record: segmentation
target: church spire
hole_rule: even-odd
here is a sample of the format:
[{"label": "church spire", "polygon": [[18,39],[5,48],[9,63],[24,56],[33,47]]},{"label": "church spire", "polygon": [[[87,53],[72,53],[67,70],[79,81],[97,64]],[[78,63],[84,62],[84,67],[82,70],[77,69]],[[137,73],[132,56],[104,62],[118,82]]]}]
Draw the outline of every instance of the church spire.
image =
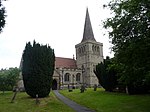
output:
[{"label": "church spire", "polygon": [[84,29],[83,38],[81,42],[88,41],[86,40],[91,40],[96,41],[94,37],[94,36],[91,23],[89,15],[88,8],[86,10],[86,15]]}]

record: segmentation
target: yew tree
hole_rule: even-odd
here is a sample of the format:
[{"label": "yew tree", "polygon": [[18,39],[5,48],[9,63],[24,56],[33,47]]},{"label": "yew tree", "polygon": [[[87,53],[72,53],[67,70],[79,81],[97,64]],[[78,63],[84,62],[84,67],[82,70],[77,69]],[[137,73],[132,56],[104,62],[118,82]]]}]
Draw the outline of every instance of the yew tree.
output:
[{"label": "yew tree", "polygon": [[32,46],[30,42],[27,43],[24,51],[23,54],[22,72],[24,84],[25,90],[29,96],[30,95],[32,97],[36,97],[37,94],[38,96],[39,97],[45,97],[49,95],[51,87],[52,82],[52,78],[54,70],[55,57],[54,52],[54,51],[50,46],[46,45],[41,45],[38,43],[35,42],[35,40]]},{"label": "yew tree", "polygon": [[98,79],[101,86],[107,91],[112,92],[117,86],[117,73],[113,66],[113,59],[110,59],[108,56],[105,60],[104,58],[104,62],[102,62],[97,65],[96,64],[96,68],[94,72]]}]

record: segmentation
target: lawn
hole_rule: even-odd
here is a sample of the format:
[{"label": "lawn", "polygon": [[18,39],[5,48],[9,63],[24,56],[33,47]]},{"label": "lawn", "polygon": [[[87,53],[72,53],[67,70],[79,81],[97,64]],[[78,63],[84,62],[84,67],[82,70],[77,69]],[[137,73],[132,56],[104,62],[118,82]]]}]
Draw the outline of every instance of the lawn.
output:
[{"label": "lawn", "polygon": [[75,112],[72,109],[61,102],[56,98],[53,92],[50,93],[49,97],[45,98],[40,98],[40,104],[36,105],[35,103],[35,99],[30,97],[24,92],[18,93],[16,98],[14,102],[15,103],[10,103],[11,99],[13,95],[13,92],[6,92],[3,94],[0,90],[0,112]]},{"label": "lawn", "polygon": [[96,112],[150,112],[150,95],[128,95],[124,93],[116,93],[106,92],[102,89],[99,88],[97,91],[93,91],[93,89],[86,89],[88,90],[81,94],[79,89],[73,90],[73,92],[68,92],[68,90],[61,90],[60,93],[80,104],[90,108],[94,110],[96,110]]}]

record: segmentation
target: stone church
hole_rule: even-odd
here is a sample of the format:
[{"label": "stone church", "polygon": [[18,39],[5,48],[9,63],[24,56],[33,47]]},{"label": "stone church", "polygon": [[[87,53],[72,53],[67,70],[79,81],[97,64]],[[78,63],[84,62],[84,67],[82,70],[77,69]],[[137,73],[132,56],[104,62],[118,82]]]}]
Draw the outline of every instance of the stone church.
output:
[{"label": "stone church", "polygon": [[95,40],[91,23],[89,13],[87,8],[86,12],[85,23],[84,28],[83,37],[80,43],[76,45],[75,44],[76,54],[76,58],[75,60],[73,56],[72,60],[71,58],[56,57],[55,65],[55,69],[53,77],[52,89],[61,89],[70,87],[77,88],[81,86],[81,84],[83,84],[88,87],[91,87],[95,85],[96,83],[98,86],[98,80],[96,76],[93,71],[98,63],[102,62],[103,60],[103,44]]},{"label": "stone church", "polygon": [[[55,59],[55,68],[53,76],[52,89],[61,89],[70,87],[71,88],[78,88],[83,84],[87,87],[91,87],[95,85],[95,84],[98,85],[98,80],[96,76],[93,71],[98,63],[103,62],[103,44],[95,40],[93,32],[89,14],[88,9],[86,9],[85,25],[84,26],[83,38],[82,38],[81,42],[76,45],[75,44],[76,54],[76,60],[73,55],[73,58],[69,58],[57,57]],[[23,84],[23,80],[20,80],[18,83],[19,88],[24,88]],[[22,59],[21,62],[20,67],[22,64]]]}]

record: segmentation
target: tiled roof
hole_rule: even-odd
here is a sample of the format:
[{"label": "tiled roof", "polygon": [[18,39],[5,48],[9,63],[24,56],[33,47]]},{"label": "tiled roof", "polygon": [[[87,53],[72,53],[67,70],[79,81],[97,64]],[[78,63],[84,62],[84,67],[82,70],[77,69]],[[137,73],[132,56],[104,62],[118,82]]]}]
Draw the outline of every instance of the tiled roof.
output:
[{"label": "tiled roof", "polygon": [[55,57],[55,68],[77,68],[76,61],[77,60],[69,58]]}]

